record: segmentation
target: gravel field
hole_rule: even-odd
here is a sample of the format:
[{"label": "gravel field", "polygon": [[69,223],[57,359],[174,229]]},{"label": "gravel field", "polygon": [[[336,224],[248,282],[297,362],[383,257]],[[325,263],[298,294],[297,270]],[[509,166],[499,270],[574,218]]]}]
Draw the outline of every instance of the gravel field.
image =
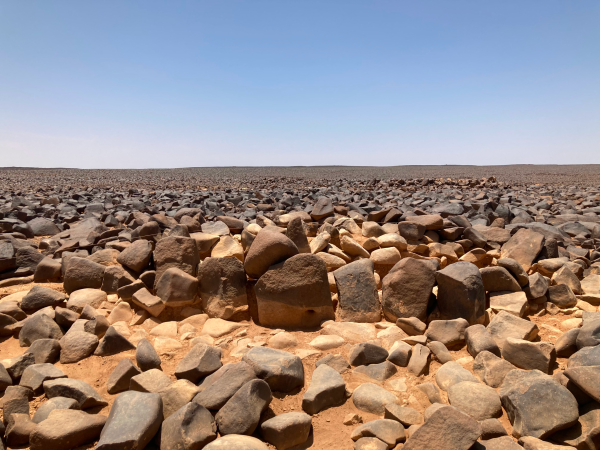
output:
[{"label": "gravel field", "polygon": [[0,168],[0,184],[10,189],[27,189],[41,187],[68,186],[95,187],[107,186],[120,187],[134,187],[140,189],[208,187],[296,187],[310,185],[326,185],[335,180],[355,180],[360,181],[447,177],[455,179],[481,178],[494,176],[499,181],[515,185],[528,184],[577,185],[584,187],[600,185],[600,165],[517,165],[495,166],[432,166],[395,166],[385,167],[363,166],[307,166],[285,167],[206,167],[171,169],[125,169],[121,170],[103,169],[88,170],[59,168],[53,169],[25,168]]}]

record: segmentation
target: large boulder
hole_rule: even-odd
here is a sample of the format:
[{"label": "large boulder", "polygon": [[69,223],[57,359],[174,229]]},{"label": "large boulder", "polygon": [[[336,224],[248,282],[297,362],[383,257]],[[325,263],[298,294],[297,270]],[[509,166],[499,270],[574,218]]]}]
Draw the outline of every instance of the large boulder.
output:
[{"label": "large boulder", "polygon": [[435,283],[435,271],[431,264],[414,258],[405,258],[398,262],[383,279],[382,298],[382,306],[384,315],[387,320],[394,322],[399,318],[406,318],[415,317],[422,321],[426,320],[429,305],[432,297],[431,293]]},{"label": "large boulder", "polygon": [[85,412],[71,409],[59,409],[51,412],[46,420],[39,423],[34,429],[29,438],[30,450],[62,450],[71,449],[87,443],[95,441],[99,436],[107,420],[106,416],[98,414],[89,414]]},{"label": "large boulder", "polygon": [[255,285],[255,289],[259,320],[262,326],[305,328],[317,327],[321,322],[335,318],[325,263],[317,255],[305,253],[293,256],[282,263],[271,267],[267,272],[263,274]]},{"label": "large boulder", "polygon": [[156,281],[156,294],[163,302],[167,307],[178,307],[192,305],[195,301],[198,288],[198,280],[193,276],[183,271],[176,267],[171,267],[162,272],[161,278]]},{"label": "large boulder", "polygon": [[432,449],[441,450],[469,450],[477,440],[481,434],[481,428],[477,421],[471,417],[455,408],[447,406],[443,406],[433,413],[426,422],[422,425],[411,435],[402,448],[404,450],[428,450]]},{"label": "large boulder", "polygon": [[559,430],[567,428],[576,423],[579,416],[577,401],[571,392],[552,377],[537,370],[528,371],[514,370],[507,374],[499,391],[503,407],[506,411],[509,419],[513,426],[513,436],[518,438],[524,436],[530,436],[538,438],[543,438]]},{"label": "large boulder", "polygon": [[144,239],[139,239],[124,249],[117,257],[117,261],[124,266],[129,268],[137,273],[141,273],[149,264],[152,253],[152,244],[148,241]]},{"label": "large boulder", "polygon": [[115,400],[95,450],[132,450],[143,449],[154,437],[160,428],[163,417],[163,408],[161,396],[156,393],[145,393],[133,391],[128,391],[119,395]]},{"label": "large boulder", "polygon": [[189,237],[173,236],[169,236],[158,241],[153,253],[156,270],[155,284],[159,281],[164,272],[168,269],[174,267],[179,269],[191,276],[196,276],[199,259],[199,255],[195,240]]},{"label": "large boulder", "polygon": [[258,279],[273,265],[283,261],[299,253],[298,249],[294,242],[282,233],[273,230],[266,227],[259,231],[250,248],[246,256],[244,264],[245,271],[251,278]]},{"label": "large boulder", "polygon": [[252,367],[258,377],[265,380],[273,391],[282,392],[290,392],[296,389],[304,386],[304,369],[301,358],[285,351],[262,347],[255,347],[245,354],[242,360]]},{"label": "large boulder", "polygon": [[230,320],[243,317],[248,312],[248,302],[246,288],[246,276],[243,265],[237,258],[216,258],[208,257],[198,266],[198,293],[201,299],[203,311],[211,318],[220,318],[226,320]]},{"label": "large boulder", "polygon": [[471,324],[476,323],[485,313],[486,304],[485,291],[480,271],[474,264],[464,261],[460,261],[450,265],[436,273],[436,278],[438,285],[438,293],[437,298],[439,314],[441,319],[451,319],[464,318]]},{"label": "large boulder", "polygon": [[100,289],[102,285],[105,266],[84,258],[74,257],[69,258],[64,276],[64,288],[66,292],[70,294],[77,290],[87,288]]},{"label": "large boulder", "polygon": [[337,315],[340,321],[373,323],[381,320],[381,309],[377,289],[377,285],[374,276],[374,263],[370,260],[364,260],[357,260],[338,269],[333,272],[336,283],[339,301]]},{"label": "large boulder", "polygon": [[542,249],[544,242],[544,235],[530,229],[523,228],[519,230],[511,237],[509,241],[504,244],[501,249],[501,254],[502,258],[511,258],[519,262],[527,272]]}]

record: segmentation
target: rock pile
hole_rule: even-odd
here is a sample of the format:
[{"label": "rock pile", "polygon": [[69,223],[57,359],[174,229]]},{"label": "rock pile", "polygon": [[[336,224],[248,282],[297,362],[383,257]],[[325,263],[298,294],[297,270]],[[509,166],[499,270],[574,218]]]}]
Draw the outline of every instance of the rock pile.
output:
[{"label": "rock pile", "polygon": [[[427,450],[510,449],[600,449],[600,189],[544,185],[512,187],[491,178],[479,180],[400,180],[357,186],[340,181],[321,188],[140,190],[60,187],[0,192],[0,378],[2,415],[0,448],[26,446],[33,450],[72,449],[86,444],[97,449],[246,449],[331,448]],[[86,364],[111,367],[106,376],[85,372]],[[321,429],[332,434],[332,441],[321,440]]]}]

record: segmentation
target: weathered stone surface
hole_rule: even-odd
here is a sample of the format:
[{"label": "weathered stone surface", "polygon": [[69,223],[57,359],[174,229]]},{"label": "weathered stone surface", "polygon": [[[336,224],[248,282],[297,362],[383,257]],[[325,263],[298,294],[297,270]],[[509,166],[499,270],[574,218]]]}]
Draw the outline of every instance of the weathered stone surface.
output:
[{"label": "weathered stone surface", "polygon": [[48,418],[35,427],[29,438],[30,450],[68,450],[96,440],[99,436],[107,420],[106,416],[95,414],[89,414],[85,412],[71,409],[63,409],[53,411],[49,414]]},{"label": "weathered stone surface", "polygon": [[579,417],[577,423],[571,427],[554,433],[549,439],[559,444],[572,446],[577,449],[593,450],[597,448],[600,440],[599,432],[600,430],[600,404],[592,401],[580,407],[579,412]]},{"label": "weathered stone surface", "polygon": [[398,262],[393,268],[383,279],[383,298],[382,302],[383,312],[387,320],[394,322],[398,319],[414,317],[422,321],[426,320],[431,297],[431,292],[435,282],[435,272],[431,266],[425,262],[414,258],[405,258]]},{"label": "weathered stone surface", "polygon": [[43,364],[34,364],[27,367],[23,372],[19,385],[31,389],[34,393],[39,394],[43,391],[43,383],[48,380],[53,380],[61,378],[67,378],[67,375],[55,366],[49,363],[45,363]]},{"label": "weathered stone surface", "polygon": [[272,400],[272,394],[268,384],[262,380],[251,380],[242,386],[228,401],[219,411],[214,417],[221,435],[233,434],[250,435],[254,432],[259,423],[260,417],[263,411],[268,407]]},{"label": "weathered stone surface", "polygon": [[273,265],[283,261],[299,253],[298,249],[294,243],[284,235],[266,228],[261,230],[256,236],[246,256],[244,267],[247,274],[252,278],[258,279]]},{"label": "weathered stone surface", "polygon": [[194,397],[198,394],[199,388],[194,384],[188,380],[181,379],[174,382],[167,387],[158,392],[161,396],[163,404],[163,417],[166,419],[185,405],[191,402]]},{"label": "weathered stone surface", "polygon": [[209,318],[205,323],[202,329],[201,334],[210,336],[214,338],[218,338],[244,326],[244,324],[228,321],[218,318]]},{"label": "weathered stone surface", "polygon": [[397,442],[402,442],[406,439],[404,428],[400,423],[394,420],[386,419],[378,419],[361,425],[353,430],[351,437],[354,441],[356,441],[364,437],[375,437],[387,444],[388,448],[394,448]]},{"label": "weathered stone surface", "polygon": [[386,450],[389,448],[387,444],[377,438],[371,437],[363,437],[359,439],[354,443],[354,450]]},{"label": "weathered stone surface", "polygon": [[111,356],[126,351],[135,349],[135,346],[113,326],[110,326],[94,352],[94,355],[99,356]]},{"label": "weathered stone surface", "polygon": [[487,328],[501,350],[507,338],[511,337],[516,339],[531,340],[535,339],[539,332],[537,325],[531,322],[516,316],[505,311],[501,311],[494,317]]},{"label": "weathered stone surface", "polygon": [[63,333],[59,326],[49,317],[45,314],[37,314],[30,317],[24,321],[24,325],[19,334],[19,343],[21,347],[28,347],[36,341],[40,339],[62,339]]},{"label": "weathered stone surface", "polygon": [[508,291],[516,292],[521,290],[521,287],[517,281],[509,272],[506,268],[499,266],[493,266],[491,267],[487,267],[480,269],[485,290],[489,292]]},{"label": "weathered stone surface", "polygon": [[198,292],[202,302],[202,308],[209,317],[219,318],[229,320],[248,311],[248,303],[246,291],[246,277],[243,265],[237,258],[206,258],[198,268],[198,279],[199,283]]},{"label": "weathered stone surface", "polygon": [[387,359],[396,365],[402,367],[406,367],[409,363],[411,357],[412,351],[412,347],[405,342],[401,341],[396,341],[391,348],[388,355]]},{"label": "weathered stone surface", "polygon": [[507,361],[519,368],[527,370],[531,370],[536,369],[547,374],[552,372],[554,364],[556,360],[556,352],[552,343],[548,342],[530,342],[525,340],[508,337],[504,343],[502,350],[502,357]]},{"label": "weathered stone surface", "polygon": [[69,294],[77,290],[87,288],[98,289],[102,286],[103,276],[105,268],[104,266],[84,258],[74,257],[69,259],[64,276],[64,289]]},{"label": "weathered stone surface", "polygon": [[[36,363],[34,355],[27,353],[23,354],[9,359],[2,360],[0,364],[5,370],[11,380],[17,381],[20,379],[26,368]],[[13,384],[6,381],[5,384]]]},{"label": "weathered stone surface", "polygon": [[443,364],[436,373],[435,378],[437,384],[442,390],[447,391],[454,385],[465,381],[477,383],[479,382],[476,377],[463,367],[458,362],[453,361]]},{"label": "weathered stone surface", "polygon": [[339,373],[343,373],[350,369],[350,365],[345,359],[342,355],[336,355],[328,354],[319,360],[314,364],[318,367],[323,364],[325,364],[335,369]]},{"label": "weathered stone surface", "polygon": [[425,335],[430,341],[439,341],[449,348],[461,346],[465,343],[465,332],[469,325],[468,320],[461,318],[457,319],[449,320],[435,320],[430,323]]},{"label": "weathered stone surface", "polygon": [[573,447],[567,446],[558,445],[529,436],[526,436],[519,439],[519,444],[520,442],[525,450],[573,450]]},{"label": "weathered stone surface", "polygon": [[136,350],[136,362],[141,371],[146,371],[152,369],[159,369],[161,366],[161,361],[160,357],[150,342],[145,338],[143,338],[138,342]]},{"label": "weathered stone surface", "polygon": [[183,406],[163,422],[161,430],[161,442],[160,446],[161,450],[191,450],[200,449],[216,439],[217,435],[217,426],[212,415],[207,409],[200,405],[192,402]]},{"label": "weathered stone surface", "polygon": [[600,404],[600,366],[582,366],[580,367],[572,367],[565,370],[564,375],[578,386],[586,394]]},{"label": "weathered stone surface", "polygon": [[374,344],[368,343],[361,343],[363,344],[358,344],[353,347],[349,355],[349,361],[351,365],[356,366],[380,363],[386,360],[388,353],[384,348]]},{"label": "weathered stone surface", "polygon": [[577,303],[577,299],[574,294],[570,287],[564,284],[552,286],[548,286],[548,301],[556,305],[560,308],[569,308],[575,306]]},{"label": "weathered stone surface", "polygon": [[72,364],[84,359],[91,355],[95,350],[99,342],[98,337],[85,331],[76,331],[68,333],[59,341],[61,346],[60,359],[61,364]]},{"label": "weathered stone surface", "polygon": [[567,428],[575,423],[579,416],[576,400],[570,392],[551,377],[537,370],[529,371],[513,370],[507,374],[499,391],[503,406],[513,426],[513,437],[529,436],[543,438],[559,430]]},{"label": "weathered stone surface", "polygon": [[122,359],[113,370],[109,376],[106,384],[108,393],[112,395],[129,389],[131,378],[142,373],[129,359]]},{"label": "weathered stone surface", "polygon": [[519,262],[527,272],[542,249],[544,241],[544,235],[532,230],[526,229],[520,229],[512,236],[510,240],[503,245],[501,251],[502,258],[510,258]]},{"label": "weathered stone surface", "polygon": [[477,356],[473,364],[473,372],[485,383],[489,386],[496,388],[502,384],[507,373],[517,368],[509,362],[488,351],[482,351]]},{"label": "weathered stone surface", "polygon": [[161,239],[157,243],[153,253],[156,270],[156,282],[158,282],[165,271],[170,268],[175,267],[192,276],[196,276],[197,267],[199,262],[199,253],[194,239],[186,237],[174,236]]},{"label": "weathered stone surface", "polygon": [[163,302],[167,307],[179,307],[191,305],[195,302],[196,296],[198,289],[198,280],[194,277],[176,267],[170,267],[162,272],[160,279],[155,280],[156,294]]},{"label": "weathered stone surface", "polygon": [[242,360],[242,362],[226,364],[214,373],[208,376],[200,385],[200,393],[196,395],[193,401],[205,407],[210,410],[218,410],[246,383],[251,380],[257,378],[255,373],[251,366]]},{"label": "weathered stone surface", "polygon": [[502,407],[499,395],[493,388],[478,382],[466,381],[452,385],[448,390],[448,397],[450,404],[478,421],[493,418],[499,418],[502,414]]},{"label": "weathered stone surface", "polygon": [[68,409],[79,410],[79,405],[77,401],[73,399],[69,398],[61,397],[55,397],[48,400],[41,405],[40,406],[35,413],[32,419],[33,422],[37,424],[47,419],[51,412],[55,410],[64,410]]},{"label": "weathered stone surface", "polygon": [[255,286],[256,298],[260,323],[264,326],[305,328],[315,327],[325,320],[335,319],[330,292],[326,265],[318,256],[303,253],[293,256],[285,261],[272,267],[260,277]]},{"label": "weathered stone surface", "polygon": [[377,292],[377,287],[374,276],[374,265],[372,261],[368,260],[358,260],[342,267],[334,271],[334,275],[336,282],[339,302],[337,313],[338,319],[342,321],[359,322],[378,322],[381,318],[381,309]]},{"label": "weathered stone surface", "polygon": [[158,369],[151,369],[134,376],[130,380],[130,390],[149,393],[157,393],[169,387],[173,382],[167,374]]},{"label": "weathered stone surface", "polygon": [[352,400],[355,407],[362,411],[368,412],[373,414],[382,415],[384,414],[386,405],[393,403],[398,403],[398,399],[395,395],[383,388],[373,383],[364,383],[354,390],[352,397]]},{"label": "weathered stone surface", "polygon": [[145,287],[140,287],[140,289],[133,293],[132,299],[133,303],[142,308],[156,318],[165,308],[165,303],[157,296],[152,295]]},{"label": "weathered stone surface", "polygon": [[311,427],[312,420],[310,416],[304,413],[298,412],[291,412],[282,414],[267,420],[261,424],[261,434],[266,441],[274,446],[279,450],[285,450],[291,447],[305,443],[308,439]]},{"label": "weathered stone surface", "polygon": [[383,362],[378,364],[373,364],[360,366],[354,369],[352,373],[362,378],[366,378],[375,381],[382,382],[392,377],[397,373],[397,369],[395,365],[388,361]]},{"label": "weathered stone surface", "polygon": [[346,399],[346,386],[344,381],[338,371],[326,364],[322,364],[316,368],[312,376],[311,382],[302,399],[302,407],[307,413],[312,415],[317,413],[324,409],[335,406],[338,406],[344,403]]},{"label": "weathered stone surface", "polygon": [[137,273],[141,273],[149,264],[152,253],[152,246],[151,242],[144,239],[140,239],[135,241],[119,254],[117,258],[117,261],[124,266],[129,268]]},{"label": "weathered stone surface", "polygon": [[79,314],[81,314],[84,308],[88,305],[96,309],[100,307],[107,299],[107,293],[99,289],[81,289],[70,294],[67,304],[67,308]]},{"label": "weathered stone surface", "polygon": [[493,312],[497,313],[501,311],[506,311],[518,317],[523,317],[527,311],[528,305],[526,294],[522,291],[514,292],[501,291],[499,292],[492,292],[490,295],[490,307]]},{"label": "weathered stone surface", "polygon": [[470,324],[474,324],[485,312],[485,293],[481,275],[476,266],[468,262],[461,261],[450,265],[436,273],[436,278],[438,285],[438,308],[441,319],[452,319],[463,318],[467,320]]},{"label": "weathered stone surface", "polygon": [[413,348],[408,366],[407,367],[408,372],[414,374],[412,375],[419,376],[425,374],[428,369],[428,367],[430,352],[429,348],[420,344],[416,344]]},{"label": "weathered stone surface", "polygon": [[221,353],[220,349],[204,344],[197,344],[189,350],[189,351],[179,363],[175,370],[175,376],[179,379],[186,379],[196,384],[202,378],[218,370],[222,366],[221,359]]},{"label": "weathered stone surface", "polygon": [[94,450],[132,450],[143,449],[153,438],[160,428],[163,416],[162,411],[162,401],[160,395],[155,393],[147,393],[128,391],[121,394],[116,398],[101,434],[100,439]]},{"label": "weathered stone surface", "polygon": [[409,427],[412,425],[419,425],[423,423],[423,416],[420,412],[413,408],[409,407],[401,406],[395,403],[392,403],[385,406],[384,418],[399,421],[404,427]]},{"label": "weathered stone surface", "polygon": [[258,377],[265,380],[269,385],[272,391],[281,392],[289,392],[304,385],[304,368],[299,357],[285,351],[261,347],[255,347],[245,354],[242,360],[251,366]]},{"label": "weathered stone surface", "polygon": [[268,447],[260,440],[250,436],[234,435],[226,435],[212,442],[205,447],[204,450],[268,450]]},{"label": "weathered stone surface", "polygon": [[47,363],[55,363],[58,359],[60,351],[60,344],[58,340],[54,339],[38,339],[27,349],[26,353],[34,354],[35,362],[36,364]]},{"label": "weathered stone surface", "polygon": [[321,331],[321,334],[326,335],[336,335],[341,337],[350,342],[363,342],[366,340],[371,340],[376,338],[376,330],[374,325],[369,323],[339,322],[328,322]]},{"label": "weathered stone surface", "polygon": [[64,378],[46,381],[43,384],[43,388],[45,393],[48,398],[59,397],[65,397],[74,399],[78,402],[80,409],[85,409],[98,406],[102,407],[109,404],[87,383],[81,380]]},{"label": "weathered stone surface", "polygon": [[465,331],[465,338],[468,352],[474,357],[483,351],[487,351],[500,356],[500,350],[491,334],[482,324],[478,324],[468,327]]},{"label": "weathered stone surface", "polygon": [[63,303],[67,299],[66,295],[53,289],[51,289],[38,285],[36,285],[22,298],[20,308],[26,311],[35,311],[50,306],[54,307]]},{"label": "weathered stone surface", "polygon": [[402,450],[428,450],[434,448],[437,450],[467,450],[474,444],[481,434],[481,429],[478,423],[474,419],[454,408],[445,406],[439,409],[421,426],[408,438]]},{"label": "weathered stone surface", "polygon": [[593,347],[585,347],[581,349],[572,355],[568,360],[567,367],[593,366],[600,365],[600,346],[595,346]]}]

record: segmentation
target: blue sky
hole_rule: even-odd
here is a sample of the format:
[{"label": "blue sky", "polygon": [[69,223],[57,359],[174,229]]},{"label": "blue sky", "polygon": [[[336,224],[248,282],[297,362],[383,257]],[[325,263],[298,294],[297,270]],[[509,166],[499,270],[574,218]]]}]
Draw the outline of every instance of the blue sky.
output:
[{"label": "blue sky", "polygon": [[222,1],[34,1],[0,0],[0,166],[107,168],[272,165],[384,165],[431,164],[600,163],[600,2],[596,0],[545,0],[309,1]]}]

